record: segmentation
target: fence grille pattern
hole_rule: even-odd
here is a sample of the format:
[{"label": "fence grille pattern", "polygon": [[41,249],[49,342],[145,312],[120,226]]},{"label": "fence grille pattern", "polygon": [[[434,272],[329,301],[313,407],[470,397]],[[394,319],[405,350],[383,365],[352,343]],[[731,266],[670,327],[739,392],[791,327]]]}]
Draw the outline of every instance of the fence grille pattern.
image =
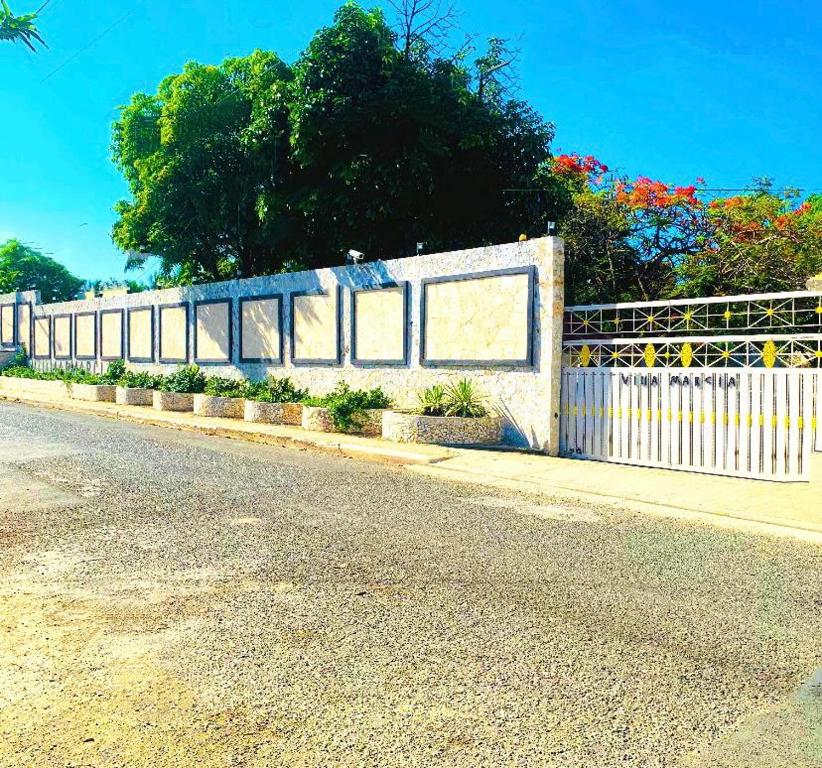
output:
[{"label": "fence grille pattern", "polygon": [[736,334],[741,332],[777,334],[822,333],[822,292],[795,292],[711,298],[704,299],[625,303],[567,307],[564,316],[564,336],[566,340],[604,336],[655,336],[693,334],[699,335]]},{"label": "fence grille pattern", "polygon": [[716,337],[668,337],[576,340],[565,343],[563,351],[563,365],[567,367],[635,367],[732,368],[745,367],[822,369],[822,334],[804,334],[791,336],[740,335]]},{"label": "fence grille pattern", "polygon": [[814,437],[822,443],[816,416],[820,391],[815,372],[791,370],[769,371],[754,369],[712,372],[684,368],[649,371],[643,368],[617,369],[576,369],[563,370],[560,448],[562,455],[631,464],[782,481],[807,480]]}]

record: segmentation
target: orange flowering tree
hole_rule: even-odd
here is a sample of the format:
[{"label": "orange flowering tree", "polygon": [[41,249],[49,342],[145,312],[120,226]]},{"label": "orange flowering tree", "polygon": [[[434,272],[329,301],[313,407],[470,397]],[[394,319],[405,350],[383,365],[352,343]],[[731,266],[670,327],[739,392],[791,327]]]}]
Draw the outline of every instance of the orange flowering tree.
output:
[{"label": "orange flowering tree", "polygon": [[556,156],[552,162],[552,173],[568,185],[573,199],[572,211],[560,221],[560,232],[566,240],[569,295],[571,301],[590,301],[648,299],[669,294],[675,290],[676,270],[681,261],[702,249],[707,235],[705,207],[697,196],[698,184],[679,187],[641,176],[634,180],[618,177],[603,163],[594,157],[570,154]]},{"label": "orange flowering tree", "polygon": [[812,196],[802,203],[795,193],[774,194],[768,185],[759,185],[746,194],[706,201],[704,179],[687,186],[677,186],[642,176],[633,180],[615,175],[606,165],[591,155],[565,154],[552,158],[550,173],[566,186],[572,201],[569,212],[560,218],[559,231],[566,240],[566,268],[568,300],[575,303],[713,295],[760,291],[801,289],[806,278],[822,270],[822,197]]},{"label": "orange flowering tree", "polygon": [[813,195],[803,202],[795,190],[775,194],[767,183],[750,193],[712,200],[707,207],[707,217],[711,230],[711,239],[701,251],[683,263],[678,271],[678,286],[681,293],[687,295],[730,294],[802,289],[807,278],[822,271],[822,196]]}]

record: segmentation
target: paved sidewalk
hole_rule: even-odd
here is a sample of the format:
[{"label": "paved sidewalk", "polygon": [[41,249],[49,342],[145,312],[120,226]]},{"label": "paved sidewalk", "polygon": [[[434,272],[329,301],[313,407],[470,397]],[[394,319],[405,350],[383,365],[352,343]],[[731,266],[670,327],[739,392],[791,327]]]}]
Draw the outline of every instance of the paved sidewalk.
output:
[{"label": "paved sidewalk", "polygon": [[378,439],[307,431],[302,428],[248,423],[241,420],[201,417],[188,413],[159,412],[151,408],[79,401],[64,397],[0,392],[0,398],[168,427],[302,449],[318,449],[353,457],[403,464],[410,471],[449,480],[621,507],[653,515],[703,522],[724,527],[795,538],[822,544],[822,454],[815,455],[811,483],[778,483],[558,458],[507,450],[464,449],[422,445],[396,444]]},{"label": "paved sidewalk", "polygon": [[458,455],[429,467],[409,467],[412,471],[454,480],[612,505],[654,515],[699,521],[731,528],[789,536],[822,544],[822,454],[815,455],[811,483],[779,483],[587,461],[493,451],[459,451]]}]

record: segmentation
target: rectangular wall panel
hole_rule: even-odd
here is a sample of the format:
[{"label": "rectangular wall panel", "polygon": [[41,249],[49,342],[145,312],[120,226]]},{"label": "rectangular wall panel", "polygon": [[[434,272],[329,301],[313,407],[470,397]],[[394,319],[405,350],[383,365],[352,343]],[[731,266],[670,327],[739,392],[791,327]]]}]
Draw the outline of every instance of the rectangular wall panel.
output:
[{"label": "rectangular wall panel", "polygon": [[88,360],[96,358],[96,313],[83,313],[75,316],[74,321],[74,334],[75,356],[77,359]]},{"label": "rectangular wall panel", "polygon": [[72,319],[70,315],[55,315],[52,320],[52,329],[54,348],[54,357],[61,360],[70,359],[72,354]]},{"label": "rectangular wall panel", "polygon": [[110,360],[123,359],[124,355],[123,334],[123,310],[112,310],[110,311],[104,311],[100,313],[101,356],[103,360]]},{"label": "rectangular wall panel", "polygon": [[404,364],[406,360],[408,319],[407,314],[407,289],[404,284],[376,289],[358,290],[353,293],[352,322],[352,358],[355,363],[366,364],[384,364],[391,365]]},{"label": "rectangular wall panel", "polygon": [[241,362],[282,362],[281,307],[281,296],[271,296],[269,297],[252,297],[240,299],[240,356]]},{"label": "rectangular wall panel", "polygon": [[511,272],[424,281],[423,309],[424,337],[423,363],[430,365],[528,365],[531,361],[531,348],[533,285],[532,271]]},{"label": "rectangular wall panel", "polygon": [[194,307],[195,317],[195,361],[199,363],[230,363],[232,354],[231,313],[231,302],[227,300],[196,302]]},{"label": "rectangular wall panel", "polygon": [[14,324],[15,304],[7,304],[0,306],[0,345],[7,347],[13,346],[15,341]]},{"label": "rectangular wall panel", "polygon": [[188,361],[188,305],[184,304],[163,306],[159,307],[159,321],[160,333],[159,346],[160,362],[175,363],[183,363]]},{"label": "rectangular wall panel", "polygon": [[51,358],[51,318],[47,316],[35,318],[34,325],[34,357],[41,359]]},{"label": "rectangular wall panel", "polygon": [[32,343],[31,308],[30,304],[26,303],[17,305],[17,322],[18,344],[23,345],[28,353],[32,353]]},{"label": "rectangular wall panel", "polygon": [[151,362],[154,358],[154,336],[153,309],[149,307],[129,309],[127,321],[128,328],[127,355],[130,362]]},{"label": "rectangular wall panel", "polygon": [[292,294],[292,361],[299,364],[315,363],[320,364],[333,364],[340,360],[339,319],[339,305],[340,295],[339,290],[335,289],[323,294]]}]

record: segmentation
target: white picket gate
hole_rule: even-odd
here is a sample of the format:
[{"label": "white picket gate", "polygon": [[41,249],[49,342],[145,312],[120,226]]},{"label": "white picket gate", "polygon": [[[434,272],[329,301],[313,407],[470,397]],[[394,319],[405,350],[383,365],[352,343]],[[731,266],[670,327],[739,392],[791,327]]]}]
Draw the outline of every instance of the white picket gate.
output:
[{"label": "white picket gate", "polygon": [[822,376],[818,370],[742,368],[563,367],[560,448],[561,455],[612,462],[778,481],[808,481],[811,455],[815,447],[822,449],[822,400]]}]

